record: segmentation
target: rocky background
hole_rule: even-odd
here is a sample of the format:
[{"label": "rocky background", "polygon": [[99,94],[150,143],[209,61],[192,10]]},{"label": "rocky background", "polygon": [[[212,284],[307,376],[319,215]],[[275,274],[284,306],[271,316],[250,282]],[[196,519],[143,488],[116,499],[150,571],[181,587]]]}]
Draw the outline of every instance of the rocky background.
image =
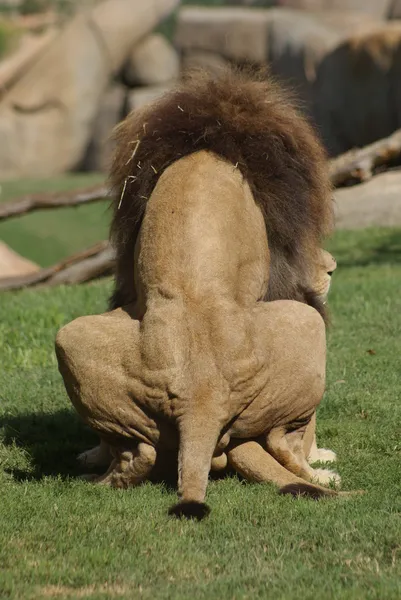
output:
[{"label": "rocky background", "polygon": [[[227,63],[269,65],[273,73],[295,91],[303,111],[312,118],[332,157],[386,136],[401,126],[401,19],[401,0],[204,0],[209,6],[194,6],[194,1],[164,0],[54,0],[0,1],[3,16],[0,22],[0,122],[0,178],[52,175],[70,170],[107,170],[112,143],[107,141],[113,126],[128,113],[160,95],[191,67],[203,67],[214,73]],[[8,46],[1,41],[4,30],[12,41]]]},{"label": "rocky background", "polygon": [[[51,176],[70,171],[107,171],[112,149],[111,130],[123,117],[166,91],[191,68],[200,67],[216,74],[226,64],[266,66],[296,94],[301,108],[314,124],[331,155],[330,169],[335,192],[337,226],[351,228],[379,225],[401,225],[401,130],[401,71],[401,0],[182,0],[0,0],[0,179]],[[15,289],[29,285],[79,282],[108,273],[113,269],[113,253],[106,241],[100,243],[49,269],[42,269],[17,255],[4,244],[0,245],[0,289]],[[109,192],[104,184],[93,189],[51,197],[31,195],[14,202],[0,204],[0,221],[43,208],[78,205],[103,199]]]}]

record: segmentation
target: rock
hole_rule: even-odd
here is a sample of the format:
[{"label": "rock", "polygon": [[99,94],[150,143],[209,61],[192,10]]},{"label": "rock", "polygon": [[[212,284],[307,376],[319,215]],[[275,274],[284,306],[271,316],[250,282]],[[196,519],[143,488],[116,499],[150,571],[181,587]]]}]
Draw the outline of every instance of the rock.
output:
[{"label": "rock", "polygon": [[249,62],[260,64],[270,63],[272,72],[280,78],[295,87],[304,104],[308,106],[311,102],[311,85],[314,80],[317,68],[324,56],[351,32],[370,30],[377,26],[378,22],[370,17],[359,14],[344,14],[331,12],[314,14],[288,9],[274,9],[264,10],[240,8],[216,8],[212,9],[188,7],[179,12],[177,26],[176,41],[185,56],[191,52],[207,52],[220,55],[229,60],[240,63]]},{"label": "rock", "polygon": [[153,34],[148,36],[133,48],[131,52],[122,74],[123,80],[130,88],[139,85],[157,85],[165,83],[175,79],[179,76],[180,66],[177,52],[164,36],[160,34]]},{"label": "rock", "polygon": [[118,84],[114,84],[106,91],[101,100],[93,127],[91,140],[88,145],[81,169],[85,171],[97,171],[108,172],[114,145],[111,139],[111,134],[113,129],[121,120],[125,115],[125,109],[126,88]]},{"label": "rock", "polygon": [[196,69],[201,69],[213,75],[217,75],[229,65],[229,61],[225,59],[220,55],[216,53],[199,50],[192,50],[194,51],[189,51],[183,54],[181,61],[181,71],[184,75],[189,71]]},{"label": "rock", "polygon": [[1,241],[0,242],[0,279],[10,277],[21,276],[36,272],[41,269],[38,265],[27,259],[21,256],[11,249],[8,245]]},{"label": "rock", "polygon": [[321,11],[330,10],[335,10],[343,12],[350,11],[359,12],[372,15],[374,17],[383,19],[387,17],[392,0],[277,0],[277,4],[284,7],[289,7],[304,10]]},{"label": "rock", "polygon": [[175,42],[183,52],[197,50],[211,52],[236,61],[252,61],[258,63],[264,63],[268,54],[268,25],[272,18],[272,11],[241,8],[216,8],[184,7],[178,12]]},{"label": "rock", "polygon": [[389,19],[401,19],[401,0],[393,0],[389,9],[388,16]]},{"label": "rock", "polygon": [[15,83],[26,71],[57,35],[57,30],[52,28],[39,35],[34,35],[29,33],[23,36],[16,51],[0,61],[0,85],[1,95]]},{"label": "rock", "polygon": [[178,0],[148,0],[142,3],[135,0],[104,0],[71,20],[24,76],[13,86],[0,103],[0,177],[29,176],[49,176],[72,168],[81,161],[91,135],[92,126],[102,96],[112,76],[120,70],[133,44],[147,33],[178,4]]},{"label": "rock", "polygon": [[401,88],[400,84],[401,62],[401,23],[393,22],[382,26],[374,32],[352,37],[337,48],[324,59],[319,67],[314,87],[315,101],[314,113],[316,122],[330,154],[334,156],[355,147],[361,147],[387,136],[401,126]]},{"label": "rock", "polygon": [[313,84],[316,78],[317,69],[325,56],[348,36],[357,32],[368,32],[377,28],[378,21],[370,17],[355,13],[328,12],[315,14],[282,9],[275,12],[269,28],[269,60],[273,74],[286,83],[290,83],[295,89],[305,111],[313,113]]},{"label": "rock", "polygon": [[136,88],[129,91],[127,98],[127,104],[128,112],[138,109],[156,100],[172,88],[172,82],[170,85],[166,84],[158,86],[149,86],[141,88]]},{"label": "rock", "polygon": [[[266,1],[264,0],[225,0],[225,4],[229,5],[240,6],[247,6],[245,7],[254,6],[262,6],[266,7]],[[277,1],[271,0],[271,1],[268,6],[275,6],[277,3]]]},{"label": "rock", "polygon": [[98,29],[107,51],[114,72],[119,72],[132,47],[175,9],[179,5],[179,0],[104,0],[93,7],[91,20]]},{"label": "rock", "polygon": [[368,182],[351,187],[336,190],[334,195],[337,227],[351,229],[375,226],[399,226],[401,222],[401,171],[390,171],[376,176]]}]

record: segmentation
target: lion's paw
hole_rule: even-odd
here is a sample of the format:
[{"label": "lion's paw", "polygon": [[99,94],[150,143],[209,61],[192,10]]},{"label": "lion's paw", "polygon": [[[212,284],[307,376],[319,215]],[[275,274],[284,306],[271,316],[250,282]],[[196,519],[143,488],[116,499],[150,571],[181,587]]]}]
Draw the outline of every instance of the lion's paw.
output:
[{"label": "lion's paw", "polygon": [[341,477],[336,473],[327,469],[313,469],[313,480],[319,484],[325,486],[329,485],[330,483],[334,483],[336,487],[339,487],[341,483]]},{"label": "lion's paw", "polygon": [[324,448],[316,448],[309,454],[308,460],[310,463],[319,462],[334,462],[337,460],[337,456],[335,452],[331,450]]},{"label": "lion's paw", "polygon": [[319,448],[318,451],[318,456],[320,457],[317,459],[321,462],[334,462],[337,460],[337,456],[335,452],[329,449],[323,448]]}]

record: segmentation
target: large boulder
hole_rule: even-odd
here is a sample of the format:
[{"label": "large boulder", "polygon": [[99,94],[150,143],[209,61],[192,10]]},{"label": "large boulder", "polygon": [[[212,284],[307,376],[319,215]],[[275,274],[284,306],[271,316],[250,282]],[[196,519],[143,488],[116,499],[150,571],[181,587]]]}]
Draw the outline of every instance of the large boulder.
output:
[{"label": "large boulder", "polygon": [[401,126],[401,23],[393,22],[383,26],[372,33],[352,37],[337,48],[323,60],[318,70],[314,89],[315,101],[314,116],[324,141],[331,155],[335,156],[352,148],[364,146],[376,140],[387,136]]},{"label": "large boulder", "polygon": [[80,168],[85,171],[95,171],[108,172],[113,151],[114,145],[111,135],[113,129],[122,119],[125,115],[126,88],[122,85],[115,83],[109,87],[103,95],[96,115],[92,131],[92,135],[88,145],[84,159]]},{"label": "large boulder", "polygon": [[338,228],[354,229],[375,226],[401,226],[401,171],[390,171],[376,176],[368,182],[354,186],[336,190],[334,196],[335,202],[336,224]]},{"label": "large boulder", "polygon": [[179,12],[177,25],[176,42],[185,56],[192,52],[204,52],[217,54],[232,62],[243,63],[270,64],[272,72],[285,82],[294,86],[306,107],[311,104],[311,88],[317,68],[324,56],[349,35],[357,31],[369,31],[378,26],[378,20],[356,13],[327,12],[311,13],[288,9],[278,9],[214,8],[186,7]]},{"label": "large boulder", "polygon": [[38,175],[47,176],[73,168],[81,161],[87,145],[102,95],[107,88],[110,78],[121,69],[134,43],[145,35],[178,4],[178,0],[148,0],[142,3],[135,0],[106,0],[94,5],[92,10],[79,14],[67,24],[60,34],[28,71],[3,98],[0,104],[0,176],[5,177]]},{"label": "large boulder", "polygon": [[230,7],[221,8],[185,7],[180,10],[178,15],[175,40],[176,44],[183,52],[196,50],[216,53],[228,59],[240,62],[245,61],[252,61],[258,63],[264,63],[268,55],[268,28],[273,16],[273,11]]},{"label": "large boulder", "polygon": [[27,275],[37,271],[41,268],[31,261],[19,255],[6,244],[0,240],[0,279],[10,277]]},{"label": "large boulder", "polygon": [[199,50],[190,50],[182,54],[181,61],[181,72],[184,76],[189,72],[196,70],[201,70],[212,75],[217,75],[226,69],[230,64],[230,62],[218,53]]},{"label": "large boulder", "polygon": [[305,111],[309,113],[313,113],[313,86],[318,68],[324,57],[350,35],[360,32],[369,32],[377,28],[378,20],[356,13],[327,12],[319,13],[300,13],[294,10],[283,10],[275,10],[269,29],[269,62],[271,66],[272,73],[285,82],[291,84],[295,89]]},{"label": "large boulder", "polygon": [[50,28],[40,35],[28,33],[21,38],[18,48],[8,56],[2,59],[0,63],[0,96],[4,95],[5,91],[11,87],[31,66],[35,62],[42,52],[46,51],[46,47],[55,39],[58,31],[54,28]]},{"label": "large boulder", "polygon": [[161,97],[162,95],[170,90],[173,83],[156,86],[148,86],[140,88],[136,88],[128,92],[127,99],[127,111],[130,112],[139,109],[148,104],[152,103]]},{"label": "large boulder", "polygon": [[392,0],[389,10],[388,14],[388,18],[391,19],[401,19],[401,0]]},{"label": "large boulder", "polygon": [[145,85],[156,85],[163,84],[178,78],[180,70],[180,63],[177,51],[174,48],[164,36],[160,34],[151,34],[138,43],[132,50],[123,71],[122,77],[125,83],[130,87]]},{"label": "large boulder", "polygon": [[276,4],[285,7],[290,7],[305,10],[312,10],[310,11],[322,10],[355,11],[371,15],[378,18],[386,18],[390,8],[392,0],[276,0]]}]

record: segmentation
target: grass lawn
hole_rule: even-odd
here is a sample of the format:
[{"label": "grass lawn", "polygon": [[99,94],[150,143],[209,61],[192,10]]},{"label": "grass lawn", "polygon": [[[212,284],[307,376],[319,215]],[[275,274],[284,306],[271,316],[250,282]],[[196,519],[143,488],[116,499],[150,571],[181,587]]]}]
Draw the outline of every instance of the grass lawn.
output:
[{"label": "grass lawn", "polygon": [[[280,497],[272,486],[243,484],[236,477],[210,483],[207,498],[213,512],[203,523],[181,522],[167,517],[167,510],[175,500],[175,491],[161,485],[146,484],[130,491],[106,490],[77,480],[76,454],[94,444],[94,436],[82,425],[71,408],[56,367],[52,341],[58,328],[78,315],[103,311],[111,286],[108,280],[83,286],[2,294],[0,303],[0,598],[24,599],[63,598],[183,599],[303,599],[397,599],[401,598],[401,229],[338,233],[329,246],[340,262],[331,293],[332,325],[329,340],[327,392],[318,416],[318,442],[337,451],[344,489],[366,489],[365,496],[317,502]],[[8,241],[3,231],[13,232],[14,247],[45,264],[51,248],[52,259],[101,238],[105,234],[102,208],[93,206],[76,218],[78,211],[38,214],[1,225],[0,236]],[[67,220],[72,229],[69,237],[65,231]]]},{"label": "grass lawn", "polygon": [[[11,219],[0,223],[0,238],[16,251],[44,267],[49,266],[75,252],[83,249],[102,239],[106,239],[108,235],[108,224],[110,217],[108,211],[108,201],[88,205],[62,209],[34,212],[25,216]],[[1,184],[0,202],[5,202],[24,195],[37,192],[50,192],[65,191],[95,184],[103,181],[105,176],[98,174],[73,174],[49,180],[33,180],[11,181]]]}]

